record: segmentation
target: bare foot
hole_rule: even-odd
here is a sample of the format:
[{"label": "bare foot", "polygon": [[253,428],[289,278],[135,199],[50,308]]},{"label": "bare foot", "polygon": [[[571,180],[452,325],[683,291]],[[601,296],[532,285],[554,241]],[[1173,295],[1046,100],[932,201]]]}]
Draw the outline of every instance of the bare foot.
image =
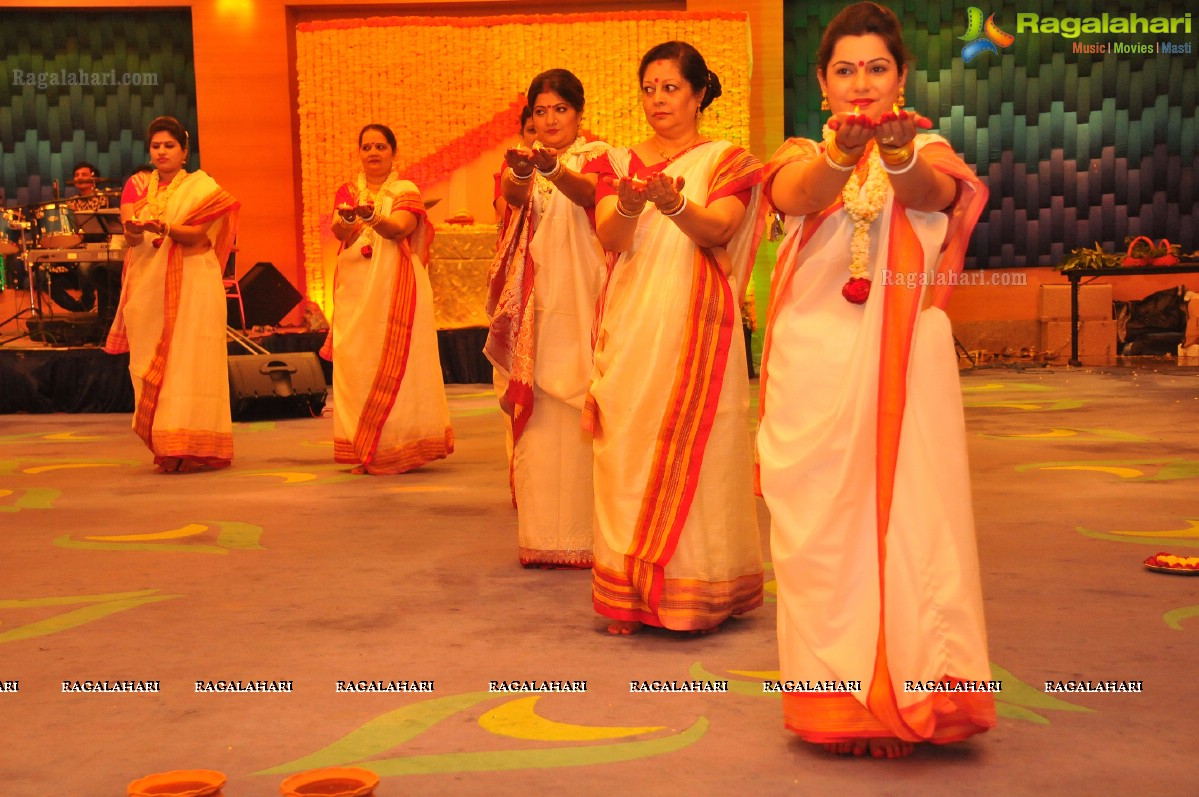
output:
[{"label": "bare foot", "polygon": [[720,625],[719,625],[708,628],[698,629],[692,629],[686,632],[691,635],[698,636],[703,636],[713,634],[720,630]]},{"label": "bare foot", "polygon": [[610,635],[631,635],[640,631],[643,624],[637,621],[612,620],[607,629]]},{"label": "bare foot", "polygon": [[182,460],[176,457],[164,457],[161,461],[157,463],[156,468],[157,472],[162,473],[175,473],[179,472],[180,467]]},{"label": "bare foot", "polygon": [[911,755],[914,749],[913,743],[894,738],[881,737],[868,739],[869,754],[876,758],[887,758],[892,759],[905,757]]},{"label": "bare foot", "polygon": [[[857,739],[826,743],[822,745],[825,751],[833,754],[858,757],[863,757],[871,755],[877,758],[897,758],[911,753],[913,745],[894,738],[876,738],[872,739]],[[906,745],[906,752],[902,751]]]},{"label": "bare foot", "polygon": [[213,467],[204,462],[185,458],[180,458],[177,472],[182,474],[185,473],[195,473],[213,470]]},{"label": "bare foot", "polygon": [[352,474],[359,475],[364,475],[368,473],[364,465],[359,465],[354,468],[350,471]]}]

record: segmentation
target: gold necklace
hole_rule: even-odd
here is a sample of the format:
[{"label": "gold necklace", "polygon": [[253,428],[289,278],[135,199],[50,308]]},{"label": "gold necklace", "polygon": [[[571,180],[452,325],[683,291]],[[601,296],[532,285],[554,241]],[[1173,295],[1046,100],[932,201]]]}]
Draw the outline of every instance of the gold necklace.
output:
[{"label": "gold necklace", "polygon": [[655,145],[657,152],[666,164],[672,163],[687,152],[703,143],[702,136],[697,135],[691,142],[682,148],[676,151],[674,155],[667,156],[661,146]]}]

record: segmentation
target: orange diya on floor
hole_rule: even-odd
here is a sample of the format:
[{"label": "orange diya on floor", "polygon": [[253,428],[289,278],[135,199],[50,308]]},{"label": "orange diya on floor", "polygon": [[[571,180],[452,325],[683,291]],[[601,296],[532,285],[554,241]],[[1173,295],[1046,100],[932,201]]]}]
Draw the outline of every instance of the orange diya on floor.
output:
[{"label": "orange diya on floor", "polygon": [[283,797],[371,797],[381,778],[366,769],[351,767],[330,767],[303,772],[289,777],[279,786]]},{"label": "orange diya on floor", "polygon": [[127,797],[222,797],[222,789],[227,779],[223,773],[211,770],[175,770],[145,776],[130,783],[127,789]]}]

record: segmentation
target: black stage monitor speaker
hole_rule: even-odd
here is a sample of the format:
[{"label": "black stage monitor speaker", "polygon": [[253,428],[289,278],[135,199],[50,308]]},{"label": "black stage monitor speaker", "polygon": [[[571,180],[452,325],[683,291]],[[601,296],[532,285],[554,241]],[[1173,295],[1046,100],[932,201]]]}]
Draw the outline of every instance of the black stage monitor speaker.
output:
[{"label": "black stage monitor speaker", "polygon": [[[303,298],[299,291],[270,262],[258,262],[238,281],[244,306],[246,327],[277,325]],[[240,318],[235,322],[230,322],[231,326],[240,327]]]},{"label": "black stage monitor speaker", "polygon": [[70,347],[103,343],[108,330],[95,314],[79,313],[60,318],[32,318],[27,321],[27,331],[31,340],[54,346]]},{"label": "black stage monitor speaker", "polygon": [[316,354],[312,352],[288,352],[282,353],[229,356],[228,360],[231,410],[233,421],[272,417],[319,417],[326,401],[327,391],[324,374]]}]

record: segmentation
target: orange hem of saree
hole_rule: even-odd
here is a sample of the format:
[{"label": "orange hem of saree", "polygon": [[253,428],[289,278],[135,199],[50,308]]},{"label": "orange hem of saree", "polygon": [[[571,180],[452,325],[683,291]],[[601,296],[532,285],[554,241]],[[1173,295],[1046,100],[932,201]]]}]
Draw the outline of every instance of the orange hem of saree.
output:
[{"label": "orange hem of saree", "polygon": [[900,736],[877,719],[854,695],[830,693],[783,693],[784,725],[810,743],[826,743],[865,738],[899,738],[912,742],[951,743],[986,731],[996,726],[994,699],[990,693],[973,693],[935,694],[913,705],[899,709],[908,728],[933,722],[931,732]]},{"label": "orange hem of saree", "polygon": [[152,450],[156,457],[188,457],[203,460],[209,459],[231,461],[233,454],[233,438],[231,433],[223,433],[204,430],[157,430],[152,433]]},{"label": "orange hem of saree", "polygon": [[[454,438],[452,428],[447,427],[443,437],[416,440],[386,451],[378,452],[365,467],[368,473],[379,475],[393,475],[406,472],[420,467],[433,461],[445,458],[454,451]],[[362,461],[357,455],[353,443],[343,438],[334,439],[334,455],[336,463],[361,465]]]},{"label": "orange hem of saree", "polygon": [[707,582],[696,579],[663,579],[656,612],[649,607],[628,576],[596,564],[592,566],[593,576],[593,605],[597,613],[612,619],[642,622],[648,625],[681,631],[704,630],[715,627],[731,616],[747,613],[763,604],[764,573],[748,574],[729,581]]}]

